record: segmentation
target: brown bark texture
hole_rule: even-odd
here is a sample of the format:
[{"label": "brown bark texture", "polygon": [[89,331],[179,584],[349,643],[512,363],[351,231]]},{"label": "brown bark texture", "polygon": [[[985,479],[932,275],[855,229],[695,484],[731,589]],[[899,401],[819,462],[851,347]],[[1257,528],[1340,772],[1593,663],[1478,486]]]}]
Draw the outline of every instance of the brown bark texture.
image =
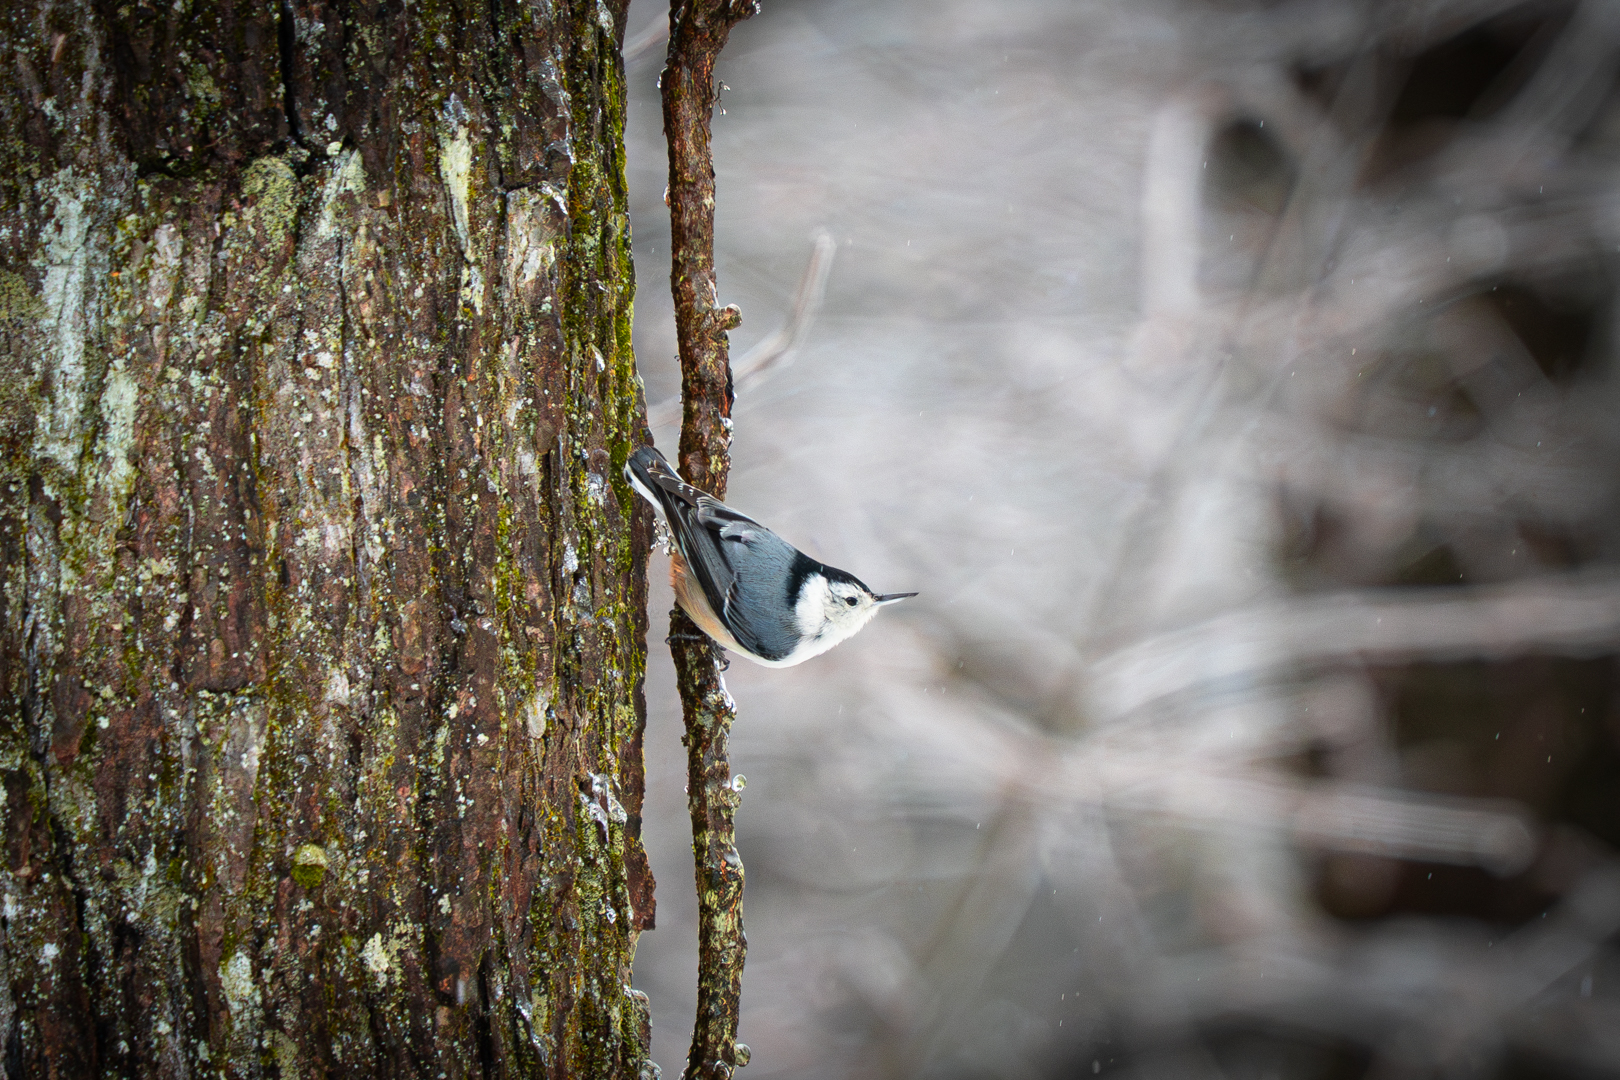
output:
[{"label": "brown bark texture", "polygon": [[630,344],[632,282],[622,144],[624,0],[236,4],[23,0],[0,12],[0,779],[7,829],[0,861],[0,1056],[8,1076],[637,1076],[646,1057],[647,1008],[628,980],[637,933],[653,924],[652,884],[640,843],[646,554],[650,526],[619,471],[646,426]]},{"label": "brown bark texture", "polygon": [[[672,230],[671,282],[682,375],[683,420],[678,457],[686,481],[723,500],[729,472],[733,387],[726,332],[741,323],[736,306],[719,307],[714,265],[715,182],[711,146],[711,122],[716,93],[714,66],[734,24],[757,12],[754,0],[691,0],[672,4],[670,41],[660,85],[669,158],[669,202]],[[722,680],[723,653],[681,610],[672,610],[670,641],[682,704],[699,921],[698,1006],[685,1075],[695,1078],[725,1077],[748,1062],[748,1048],[736,1042],[746,942],[742,918],[744,867],[735,845],[734,818],[742,788],[729,772],[728,735],[736,710]]]}]

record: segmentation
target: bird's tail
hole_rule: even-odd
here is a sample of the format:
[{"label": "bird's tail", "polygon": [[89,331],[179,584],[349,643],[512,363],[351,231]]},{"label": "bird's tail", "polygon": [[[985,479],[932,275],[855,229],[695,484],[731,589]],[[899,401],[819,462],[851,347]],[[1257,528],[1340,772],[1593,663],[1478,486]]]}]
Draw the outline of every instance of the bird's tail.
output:
[{"label": "bird's tail", "polygon": [[646,446],[636,449],[627,461],[624,472],[629,483],[660,512],[669,513],[671,498],[695,506],[701,492],[684,482],[665,458],[655,447]]},{"label": "bird's tail", "polygon": [[669,470],[668,463],[655,447],[645,446],[635,450],[630,456],[624,468],[625,478],[637,492],[662,514],[665,508],[658,492],[658,485],[653,475],[653,469]]}]

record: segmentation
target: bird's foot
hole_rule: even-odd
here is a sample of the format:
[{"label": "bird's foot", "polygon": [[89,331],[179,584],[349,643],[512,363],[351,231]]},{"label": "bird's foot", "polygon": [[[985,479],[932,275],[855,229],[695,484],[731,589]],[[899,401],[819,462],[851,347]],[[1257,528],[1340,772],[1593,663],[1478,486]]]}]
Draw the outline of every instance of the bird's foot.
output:
[{"label": "bird's foot", "polygon": [[672,645],[679,642],[701,643],[710,640],[706,635],[700,633],[696,634],[682,633],[672,633],[665,638],[665,643]]}]

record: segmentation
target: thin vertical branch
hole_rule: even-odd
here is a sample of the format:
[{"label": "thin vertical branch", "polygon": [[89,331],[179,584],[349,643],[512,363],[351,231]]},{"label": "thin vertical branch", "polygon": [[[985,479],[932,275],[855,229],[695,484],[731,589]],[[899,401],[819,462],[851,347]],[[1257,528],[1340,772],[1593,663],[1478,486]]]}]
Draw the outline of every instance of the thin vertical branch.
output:
[{"label": "thin vertical branch", "polygon": [[[660,84],[670,165],[668,197],[672,229],[672,290],[682,372],[683,422],[677,460],[686,481],[723,499],[729,471],[730,415],[733,397],[726,332],[741,323],[736,306],[718,307],[713,248],[715,192],[710,127],[715,99],[714,64],[734,24],[758,10],[753,0],[691,0],[671,5],[669,48]],[[735,712],[721,679],[722,653],[679,609],[672,612],[670,638],[682,703],[688,761],[688,787],[699,910],[699,959],[697,1012],[686,1072],[687,1078],[729,1077],[740,1062],[736,1037],[746,941],[742,925],[743,866],[734,844],[733,814],[741,799],[730,775],[727,738]]]}]

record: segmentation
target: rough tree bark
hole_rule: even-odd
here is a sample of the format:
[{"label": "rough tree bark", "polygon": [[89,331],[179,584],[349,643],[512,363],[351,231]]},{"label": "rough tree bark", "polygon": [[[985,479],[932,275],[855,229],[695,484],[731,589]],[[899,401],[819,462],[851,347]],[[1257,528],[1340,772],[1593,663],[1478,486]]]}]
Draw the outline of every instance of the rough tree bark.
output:
[{"label": "rough tree bark", "polygon": [[646,1055],[647,1009],[628,981],[636,934],[652,923],[652,883],[640,845],[646,554],[650,525],[619,473],[633,439],[646,435],[630,345],[631,269],[622,148],[624,0],[252,4],[27,0],[0,15],[0,777],[7,827],[0,877],[0,1045],[8,1076],[636,1076]]},{"label": "rough tree bark", "polygon": [[[682,374],[683,420],[678,457],[686,481],[723,500],[728,479],[733,387],[726,333],[741,323],[736,306],[719,307],[714,262],[715,185],[711,147],[711,121],[716,92],[714,66],[734,24],[758,12],[756,0],[688,0],[671,4],[669,49],[660,85],[669,158],[669,201],[672,230],[671,282]],[[682,703],[699,920],[698,1002],[686,1073],[691,1078],[725,1077],[748,1062],[749,1050],[736,1041],[746,943],[742,919],[744,868],[735,844],[733,818],[740,801],[740,786],[730,775],[727,737],[736,712],[722,680],[723,653],[679,608],[672,610],[670,641]]]}]

